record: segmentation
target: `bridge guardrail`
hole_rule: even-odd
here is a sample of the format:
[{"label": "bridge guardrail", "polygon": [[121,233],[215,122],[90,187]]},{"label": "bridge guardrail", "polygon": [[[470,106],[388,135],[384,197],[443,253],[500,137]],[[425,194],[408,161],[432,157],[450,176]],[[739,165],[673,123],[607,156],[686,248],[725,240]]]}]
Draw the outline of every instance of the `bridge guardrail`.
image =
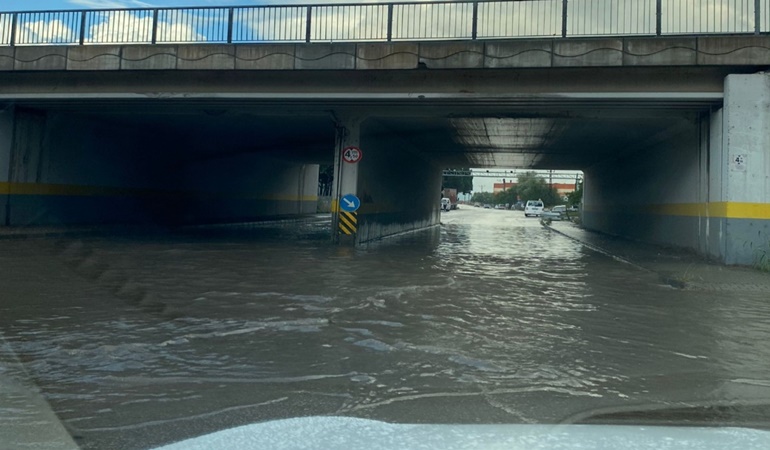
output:
[{"label": "bridge guardrail", "polygon": [[53,11],[0,12],[0,46],[45,45],[207,43],[384,42],[426,40],[464,40],[531,37],[555,37],[706,34],[757,34],[770,31],[770,0],[463,0],[427,2],[308,4],[217,7],[104,9]]}]

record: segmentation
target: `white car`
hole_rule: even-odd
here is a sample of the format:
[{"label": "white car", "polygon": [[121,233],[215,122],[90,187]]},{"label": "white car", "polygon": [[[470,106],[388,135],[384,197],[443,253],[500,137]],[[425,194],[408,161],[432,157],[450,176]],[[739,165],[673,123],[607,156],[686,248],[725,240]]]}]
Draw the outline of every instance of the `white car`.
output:
[{"label": "white car", "polygon": [[526,204],[524,209],[525,217],[534,216],[539,216],[543,213],[544,205],[542,201],[538,200],[537,201],[533,200],[529,200]]}]

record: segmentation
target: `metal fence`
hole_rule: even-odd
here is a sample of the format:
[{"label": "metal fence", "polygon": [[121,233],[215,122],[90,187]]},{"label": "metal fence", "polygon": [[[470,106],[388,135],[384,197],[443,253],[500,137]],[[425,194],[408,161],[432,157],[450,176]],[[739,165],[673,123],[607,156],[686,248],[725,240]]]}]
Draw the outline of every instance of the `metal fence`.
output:
[{"label": "metal fence", "polygon": [[0,45],[66,45],[156,43],[320,42],[403,41],[409,40],[486,39],[500,38],[699,34],[757,34],[770,31],[770,0],[479,0],[465,1],[218,7],[120,9],[20,12],[0,13]]}]

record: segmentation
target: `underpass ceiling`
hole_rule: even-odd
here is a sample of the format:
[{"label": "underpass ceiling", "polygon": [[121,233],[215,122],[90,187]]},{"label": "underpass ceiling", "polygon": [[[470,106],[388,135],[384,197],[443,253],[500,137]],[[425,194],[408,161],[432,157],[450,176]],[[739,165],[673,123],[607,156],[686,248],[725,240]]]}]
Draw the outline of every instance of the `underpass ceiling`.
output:
[{"label": "underpass ceiling", "polygon": [[675,114],[658,112],[625,117],[484,117],[397,120],[389,119],[378,119],[391,131],[415,143],[423,157],[436,162],[444,167],[494,167],[548,169],[585,169],[603,160],[614,159],[639,150],[663,137],[685,131],[695,120],[695,114]]},{"label": "underpass ceiling", "polygon": [[[420,109],[415,108],[370,110],[370,114],[382,113],[368,120],[412,143],[421,157],[444,167],[495,167],[551,169],[585,169],[600,161],[640,150],[644,143],[677,131],[692,123],[703,106],[688,109],[651,107],[599,107],[583,104],[568,108],[552,106],[515,108],[497,106],[497,110],[481,110],[466,106],[466,114],[452,107],[441,112],[440,108]],[[350,114],[350,111],[323,110],[314,108],[287,110],[217,104],[162,107],[133,104],[126,108],[105,107],[101,110],[84,107],[60,106],[47,108],[54,111],[78,114],[90,120],[132,128],[149,136],[173,137],[179,145],[164,150],[166,160],[196,161],[259,152],[310,163],[332,163],[335,136],[334,121],[339,114]],[[404,113],[409,111],[420,113],[414,116]]]}]

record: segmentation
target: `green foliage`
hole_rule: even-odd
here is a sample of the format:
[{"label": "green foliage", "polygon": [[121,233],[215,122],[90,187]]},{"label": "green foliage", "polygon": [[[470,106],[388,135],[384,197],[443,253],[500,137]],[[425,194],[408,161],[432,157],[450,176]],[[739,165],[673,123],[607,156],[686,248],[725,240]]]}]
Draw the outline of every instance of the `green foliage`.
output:
[{"label": "green foliage", "polygon": [[[473,189],[473,176],[445,176],[442,180],[442,189],[446,188],[450,188],[457,189],[458,193],[469,194]],[[467,171],[471,170],[467,168],[462,168],[460,169],[451,169],[449,170]]]},{"label": "green foliage", "polygon": [[474,203],[486,204],[490,204],[490,205],[495,203],[494,196],[492,193],[486,192],[478,192],[474,193],[470,201]]},{"label": "green foliage", "polygon": [[579,182],[577,185],[576,190],[568,194],[567,193],[568,201],[568,205],[572,206],[576,206],[582,203],[583,193],[583,182]]},{"label": "green foliage", "polygon": [[332,187],[334,176],[334,169],[333,165],[329,164],[330,165],[321,165],[319,168],[319,177],[318,181],[319,185],[318,190],[318,195],[323,197],[324,196],[330,196],[332,192]]},{"label": "green foliage", "polygon": [[534,172],[527,172],[519,176],[516,188],[518,194],[522,201],[535,200],[542,200],[547,208],[549,207],[563,203],[556,190],[551,186],[547,184],[545,179],[539,176]]},{"label": "green foliage", "polygon": [[495,193],[493,197],[495,204],[507,204],[511,205],[517,203],[517,190],[515,186],[513,186],[505,190]]}]

